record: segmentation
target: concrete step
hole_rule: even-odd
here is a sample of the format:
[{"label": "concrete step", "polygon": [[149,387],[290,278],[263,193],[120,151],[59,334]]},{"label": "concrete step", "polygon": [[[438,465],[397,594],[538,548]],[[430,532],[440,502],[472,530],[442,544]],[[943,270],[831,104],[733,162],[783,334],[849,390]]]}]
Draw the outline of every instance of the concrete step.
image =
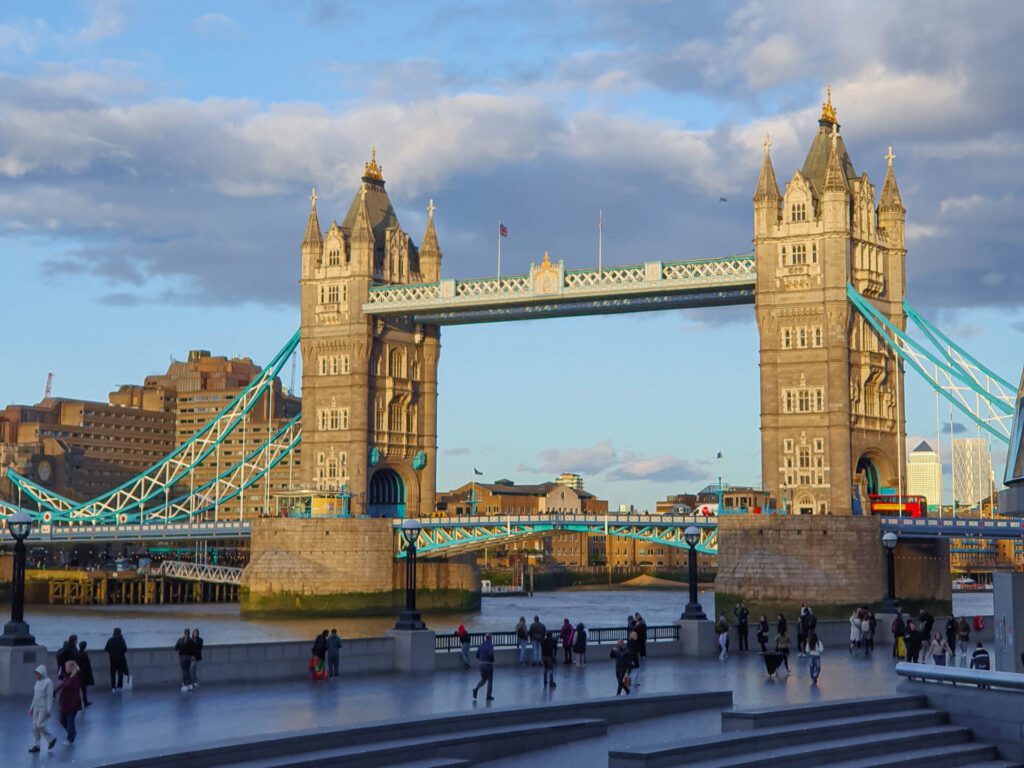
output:
[{"label": "concrete step", "polygon": [[472,728],[472,715],[466,721],[467,728],[460,732],[396,739],[337,748],[301,752],[296,754],[271,756],[239,762],[221,762],[221,768],[313,768],[342,765],[346,768],[378,768],[382,766],[399,765],[412,759],[445,758],[465,760],[474,763],[605,735],[607,731],[607,722],[597,719],[578,719],[495,728]]},{"label": "concrete step", "polygon": [[764,709],[734,710],[722,712],[722,732],[726,732],[800,724],[810,721],[816,721],[886,712],[896,712],[927,707],[925,696],[911,695],[897,695],[885,697],[857,699],[850,699],[796,706],[789,706]]},{"label": "concrete step", "polygon": [[971,729],[949,725],[942,725],[879,735],[869,739],[862,736],[851,738],[836,738],[809,743],[758,750],[752,743],[749,753],[691,762],[678,762],[674,765],[685,765],[689,768],[777,768],[782,765],[817,766],[824,765],[835,766],[852,755],[865,766],[881,766],[890,755],[917,748],[922,744],[931,745],[931,752],[954,745],[966,754],[973,752],[972,760],[977,761],[983,757],[994,757],[994,748],[970,743]]},{"label": "concrete step", "polygon": [[389,763],[380,767],[382,768],[469,768],[472,764],[469,760],[454,758],[426,758],[426,759],[397,763]]},{"label": "concrete step", "polygon": [[925,709],[914,709],[904,712],[885,712],[855,717],[839,718],[784,727],[737,731],[717,737],[690,740],[669,746],[646,750],[635,750],[627,752],[609,751],[609,768],[661,768],[768,749],[789,747],[799,744],[824,740],[839,736],[850,738],[860,735],[866,737],[881,732],[894,732],[942,725],[948,722],[948,715],[944,711]]},{"label": "concrete step", "polygon": [[993,746],[975,742],[964,744],[953,744],[931,748],[914,749],[868,757],[860,757],[854,760],[831,763],[832,768],[912,768],[916,766],[926,765],[930,768],[945,768],[949,766],[988,768],[1010,768],[1019,764],[998,759],[997,750]]}]

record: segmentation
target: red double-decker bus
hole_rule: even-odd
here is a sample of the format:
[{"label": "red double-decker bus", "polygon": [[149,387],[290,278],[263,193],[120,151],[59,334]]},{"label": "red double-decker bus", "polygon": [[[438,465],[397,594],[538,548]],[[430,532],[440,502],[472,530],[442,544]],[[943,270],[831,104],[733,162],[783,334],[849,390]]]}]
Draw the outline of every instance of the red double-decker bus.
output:
[{"label": "red double-decker bus", "polygon": [[914,517],[927,517],[927,501],[925,497],[906,495],[902,496],[894,495],[869,495],[871,507],[871,514],[876,515]]}]

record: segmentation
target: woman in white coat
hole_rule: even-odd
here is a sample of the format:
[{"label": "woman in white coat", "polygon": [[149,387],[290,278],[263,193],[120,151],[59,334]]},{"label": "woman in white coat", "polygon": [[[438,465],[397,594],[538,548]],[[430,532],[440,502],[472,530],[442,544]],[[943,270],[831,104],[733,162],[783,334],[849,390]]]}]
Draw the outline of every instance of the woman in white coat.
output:
[{"label": "woman in white coat", "polygon": [[860,648],[862,637],[862,620],[859,612],[855,609],[852,613],[849,620],[850,628],[850,653],[852,654],[855,648]]},{"label": "woman in white coat", "polygon": [[40,740],[42,736],[46,737],[48,744],[48,749],[53,749],[57,740],[47,727],[47,722],[50,716],[54,695],[53,682],[47,675],[46,665],[38,665],[35,670],[36,679],[33,696],[29,711],[32,721],[33,738],[34,742],[29,752],[37,754],[40,750]]}]

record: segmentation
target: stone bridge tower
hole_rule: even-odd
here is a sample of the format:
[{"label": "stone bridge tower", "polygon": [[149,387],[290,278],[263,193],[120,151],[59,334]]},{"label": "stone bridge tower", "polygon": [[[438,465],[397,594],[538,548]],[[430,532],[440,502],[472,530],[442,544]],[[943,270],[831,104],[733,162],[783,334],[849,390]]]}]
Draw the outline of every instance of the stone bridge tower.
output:
[{"label": "stone bridge tower", "polygon": [[891,350],[852,307],[847,299],[847,283],[872,301],[900,329],[906,328],[903,307],[905,280],[904,210],[893,172],[890,147],[887,173],[877,208],[874,189],[866,173],[857,175],[842,139],[829,93],[811,146],[801,169],[795,172],[780,195],[766,140],[763,164],[754,198],[754,244],[757,267],[756,314],[760,336],[762,475],[765,486],[794,513],[851,515],[854,496],[897,486],[905,443],[903,375]]},{"label": "stone bridge tower", "polygon": [[439,327],[415,325],[410,318],[385,319],[364,315],[361,308],[373,284],[431,283],[440,280],[441,254],[434,226],[432,201],[426,230],[419,250],[401,227],[389,199],[375,155],[366,165],[361,183],[341,225],[335,222],[322,234],[317,214],[315,189],[301,252],[301,348],[303,365],[302,476],[305,488],[332,492],[348,489],[352,514],[378,516],[429,515],[435,508],[435,489],[437,368],[440,348]]}]

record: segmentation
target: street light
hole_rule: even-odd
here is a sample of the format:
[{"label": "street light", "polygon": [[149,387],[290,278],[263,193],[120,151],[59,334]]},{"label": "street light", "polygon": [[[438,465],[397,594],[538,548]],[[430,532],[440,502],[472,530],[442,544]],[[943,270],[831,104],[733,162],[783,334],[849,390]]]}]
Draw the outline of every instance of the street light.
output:
[{"label": "street light", "polygon": [[406,605],[395,625],[396,630],[418,630],[427,629],[421,618],[420,612],[416,610],[415,589],[416,542],[420,535],[422,527],[419,521],[411,518],[404,521],[401,528],[402,535],[407,544],[406,555]]},{"label": "street light", "polygon": [[883,545],[886,551],[887,563],[887,597],[882,604],[881,612],[886,613],[900,613],[900,607],[895,595],[894,549],[898,541],[897,535],[892,532],[888,532],[883,535],[882,540]]},{"label": "street light", "polygon": [[0,640],[0,646],[12,646],[35,645],[35,639],[29,632],[29,625],[23,620],[26,559],[26,550],[24,542],[31,530],[33,523],[31,516],[22,509],[8,517],[6,523],[8,531],[15,541],[14,554],[11,619],[4,627]]},{"label": "street light", "polygon": [[684,539],[689,547],[689,602],[680,618],[687,620],[706,620],[706,616],[698,599],[697,570],[697,556],[695,548],[700,539],[700,530],[695,526],[688,526],[684,532]]}]

